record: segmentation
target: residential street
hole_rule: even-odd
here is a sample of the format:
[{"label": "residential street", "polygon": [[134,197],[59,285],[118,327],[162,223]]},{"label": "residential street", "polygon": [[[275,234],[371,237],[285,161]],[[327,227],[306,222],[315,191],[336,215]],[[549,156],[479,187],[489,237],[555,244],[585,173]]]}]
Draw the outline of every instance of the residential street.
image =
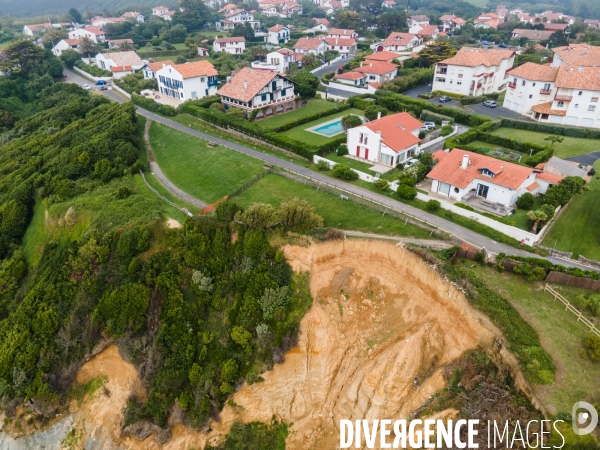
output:
[{"label": "residential street", "polygon": [[352,57],[348,57],[340,60],[324,68],[319,70],[314,73],[317,77],[320,77],[325,74],[334,71],[338,68],[349,62],[349,61],[353,59]]},{"label": "residential street", "polygon": [[[147,118],[204,140],[208,140],[281,168],[295,172],[316,182],[326,183],[379,203],[383,205],[402,212],[439,228],[476,247],[485,248],[491,252],[512,255],[537,257],[537,255],[502,244],[449,221],[388,197],[352,184],[316,172],[288,161],[221,138],[200,132],[136,106],[137,112]],[[588,267],[572,262],[546,257],[547,260],[552,260],[567,266],[589,269]],[[127,101],[113,92],[109,91],[99,91],[104,95],[121,103]],[[68,81],[82,84],[88,81],[68,71]]]}]

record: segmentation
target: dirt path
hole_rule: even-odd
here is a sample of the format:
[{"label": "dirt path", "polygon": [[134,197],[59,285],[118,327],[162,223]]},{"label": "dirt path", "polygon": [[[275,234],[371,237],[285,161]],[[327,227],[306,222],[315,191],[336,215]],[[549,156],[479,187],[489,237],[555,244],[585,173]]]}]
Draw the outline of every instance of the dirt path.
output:
[{"label": "dirt path", "polygon": [[148,159],[150,167],[154,175],[156,176],[163,186],[173,194],[182,200],[202,209],[206,208],[207,204],[196,198],[190,195],[173,184],[164,174],[156,162],[150,143],[149,130],[152,123],[152,119],[147,119],[145,124],[144,137],[146,144]]},{"label": "dirt path", "polygon": [[450,248],[455,245],[452,241],[434,240],[407,238],[393,236],[389,236],[353,231],[343,230],[346,236],[370,239],[385,240],[408,244],[409,243],[440,250]]}]

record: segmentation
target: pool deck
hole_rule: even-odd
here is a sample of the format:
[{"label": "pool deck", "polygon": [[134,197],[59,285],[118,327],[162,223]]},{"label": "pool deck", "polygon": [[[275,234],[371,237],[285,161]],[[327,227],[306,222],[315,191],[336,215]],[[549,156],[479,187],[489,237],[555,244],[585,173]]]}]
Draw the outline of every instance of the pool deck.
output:
[{"label": "pool deck", "polygon": [[[331,134],[322,133],[316,130],[323,128],[335,123],[339,122],[341,127],[341,122],[342,118],[341,117],[322,123],[306,129],[305,131],[307,131],[329,138],[338,135],[344,132],[343,127],[342,127],[341,131]],[[365,117],[359,116],[363,123],[365,122]]]}]

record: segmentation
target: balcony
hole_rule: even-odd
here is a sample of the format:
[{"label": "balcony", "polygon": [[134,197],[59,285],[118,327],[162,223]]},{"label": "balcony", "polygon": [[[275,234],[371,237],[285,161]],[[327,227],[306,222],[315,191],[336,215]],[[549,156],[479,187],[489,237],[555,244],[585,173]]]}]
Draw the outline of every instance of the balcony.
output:
[{"label": "balcony", "polygon": [[572,101],[573,96],[555,94],[557,95],[555,96],[554,100],[557,101],[568,102]]},{"label": "balcony", "polygon": [[517,84],[516,82],[509,82],[508,85],[508,87],[513,89],[516,88]]},{"label": "balcony", "polygon": [[540,88],[540,94],[543,95],[550,95],[552,91],[551,89],[546,89],[542,88],[541,90]]},{"label": "balcony", "polygon": [[441,74],[445,75],[447,74],[447,70],[439,70],[435,72],[437,73],[435,74]]},{"label": "balcony", "polygon": [[477,88],[481,88],[482,87],[482,83],[478,83],[477,86]]}]

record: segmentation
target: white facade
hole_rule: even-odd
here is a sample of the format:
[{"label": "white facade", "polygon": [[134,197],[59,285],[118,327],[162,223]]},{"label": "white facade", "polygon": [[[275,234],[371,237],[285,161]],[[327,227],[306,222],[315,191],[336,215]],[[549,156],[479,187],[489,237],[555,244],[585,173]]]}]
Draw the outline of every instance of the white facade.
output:
[{"label": "white facade", "polygon": [[128,20],[133,20],[137,22],[138,23],[144,23],[144,15],[138,12],[127,12],[122,15],[122,17]]},{"label": "white facade", "polygon": [[213,45],[213,50],[216,52],[224,52],[232,54],[242,54],[245,50],[245,40],[242,36],[237,38],[218,38],[214,40]]},{"label": "white facade", "polygon": [[277,51],[266,54],[266,60],[263,62],[252,62],[250,67],[257,69],[265,69],[274,70],[280,73],[284,73],[291,65],[294,61],[294,53],[290,51],[289,52],[281,53]]},{"label": "white facade", "polygon": [[466,96],[479,96],[488,93],[500,92],[504,90],[508,82],[507,71],[513,67],[514,59],[514,55],[504,59],[498,64],[489,66],[481,63],[474,66],[468,65],[461,65],[441,62],[436,65],[432,87],[432,91],[442,91],[454,93]]},{"label": "white facade", "polygon": [[166,7],[162,6],[152,7],[152,15],[162,16],[163,14],[168,12],[170,10]]},{"label": "white facade", "polygon": [[341,55],[346,56],[352,56],[356,54],[357,46],[356,40],[353,39],[343,38],[340,39],[327,37],[324,40],[327,46],[327,51],[338,51]]},{"label": "white facade", "polygon": [[156,78],[158,82],[159,92],[164,95],[183,101],[193,99],[197,99],[216,94],[218,81],[216,75],[200,75],[187,78],[177,70],[177,66],[166,65],[156,71]]},{"label": "white facade", "polygon": [[268,34],[265,37],[265,42],[270,43],[276,45],[283,44],[287,43],[290,39],[290,31],[288,27],[282,26],[275,26],[268,30]]},{"label": "white facade", "polygon": [[102,54],[102,53],[97,54],[95,58],[97,66],[102,69],[109,70],[114,67],[131,67],[135,71],[144,67],[144,63],[135,52],[131,51],[122,51],[124,52],[106,53]]},{"label": "white facade", "polygon": [[96,43],[104,42],[106,39],[104,32],[98,27],[92,27],[90,26],[85,28],[81,28],[69,31],[68,34],[70,39],[80,39],[87,38],[93,42]]},{"label": "white facade", "polygon": [[347,130],[347,145],[349,154],[372,162],[394,167],[399,163],[403,163],[417,153],[418,148],[418,144],[414,144],[399,152],[395,151],[389,147],[382,141],[380,133],[372,131],[364,125]]},{"label": "white facade", "polygon": [[81,41],[77,39],[70,39],[66,40],[62,39],[53,47],[52,52],[55,56],[60,56],[63,51],[71,49],[78,50],[81,43]]}]

